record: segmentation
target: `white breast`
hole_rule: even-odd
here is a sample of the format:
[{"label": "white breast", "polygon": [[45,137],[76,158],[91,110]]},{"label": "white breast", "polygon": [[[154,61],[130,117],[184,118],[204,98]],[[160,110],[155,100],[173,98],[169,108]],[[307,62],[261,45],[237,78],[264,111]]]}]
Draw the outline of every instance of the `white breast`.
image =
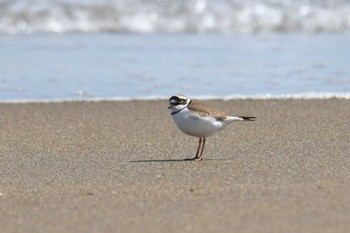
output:
[{"label": "white breast", "polygon": [[172,115],[172,117],[175,123],[180,130],[185,133],[192,136],[199,137],[203,137],[205,138],[210,136],[219,131],[230,122],[221,121],[217,121],[214,117],[208,116],[203,117],[196,113],[188,110],[186,107],[185,109],[184,109],[177,113]]}]

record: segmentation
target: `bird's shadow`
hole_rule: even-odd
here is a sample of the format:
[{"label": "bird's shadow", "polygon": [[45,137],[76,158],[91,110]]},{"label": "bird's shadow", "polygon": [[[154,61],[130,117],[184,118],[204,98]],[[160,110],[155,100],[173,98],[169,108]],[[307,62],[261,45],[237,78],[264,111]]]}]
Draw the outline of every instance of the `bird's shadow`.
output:
[{"label": "bird's shadow", "polygon": [[132,160],[128,162],[135,163],[163,163],[180,162],[196,162],[213,161],[229,160],[231,159],[209,159],[199,160],[189,158],[185,159],[154,159],[136,160]]},{"label": "bird's shadow", "polygon": [[157,159],[159,160],[155,159],[147,159],[143,160],[132,160],[128,162],[137,163],[160,163],[177,162],[188,162],[195,161],[197,160],[189,159]]}]

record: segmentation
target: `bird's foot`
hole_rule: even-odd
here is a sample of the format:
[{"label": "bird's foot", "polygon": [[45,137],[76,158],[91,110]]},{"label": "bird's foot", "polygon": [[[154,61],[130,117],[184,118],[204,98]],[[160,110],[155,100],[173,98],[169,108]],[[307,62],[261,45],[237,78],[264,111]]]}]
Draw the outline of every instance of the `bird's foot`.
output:
[{"label": "bird's foot", "polygon": [[201,157],[193,157],[195,158],[191,158],[183,159],[186,161],[199,161],[204,159]]}]

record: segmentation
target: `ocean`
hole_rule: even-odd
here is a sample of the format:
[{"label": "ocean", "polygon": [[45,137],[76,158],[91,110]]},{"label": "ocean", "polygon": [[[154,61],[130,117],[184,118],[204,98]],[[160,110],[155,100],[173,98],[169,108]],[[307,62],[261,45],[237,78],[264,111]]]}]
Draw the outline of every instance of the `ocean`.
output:
[{"label": "ocean", "polygon": [[185,1],[157,0],[152,1],[140,0],[77,0],[49,0],[45,1],[14,0],[0,2],[0,102],[36,102],[82,100],[120,100],[166,98],[176,93],[180,93],[197,98],[218,98],[222,99],[243,98],[350,98],[350,1],[340,0],[327,1],[323,0],[295,1],[279,0],[244,1],[232,0],[189,0]]}]

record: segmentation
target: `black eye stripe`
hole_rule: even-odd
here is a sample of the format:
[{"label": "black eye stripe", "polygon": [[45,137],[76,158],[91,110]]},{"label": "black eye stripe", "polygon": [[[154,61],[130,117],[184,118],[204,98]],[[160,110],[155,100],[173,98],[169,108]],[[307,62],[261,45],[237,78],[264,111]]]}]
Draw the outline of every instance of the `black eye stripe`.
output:
[{"label": "black eye stripe", "polygon": [[187,103],[187,99],[185,98],[180,98],[177,96],[173,96],[169,99],[169,103],[174,105],[185,104]]},{"label": "black eye stripe", "polygon": [[173,104],[177,104],[179,102],[179,98],[177,96],[173,96],[169,99],[169,103]]}]

